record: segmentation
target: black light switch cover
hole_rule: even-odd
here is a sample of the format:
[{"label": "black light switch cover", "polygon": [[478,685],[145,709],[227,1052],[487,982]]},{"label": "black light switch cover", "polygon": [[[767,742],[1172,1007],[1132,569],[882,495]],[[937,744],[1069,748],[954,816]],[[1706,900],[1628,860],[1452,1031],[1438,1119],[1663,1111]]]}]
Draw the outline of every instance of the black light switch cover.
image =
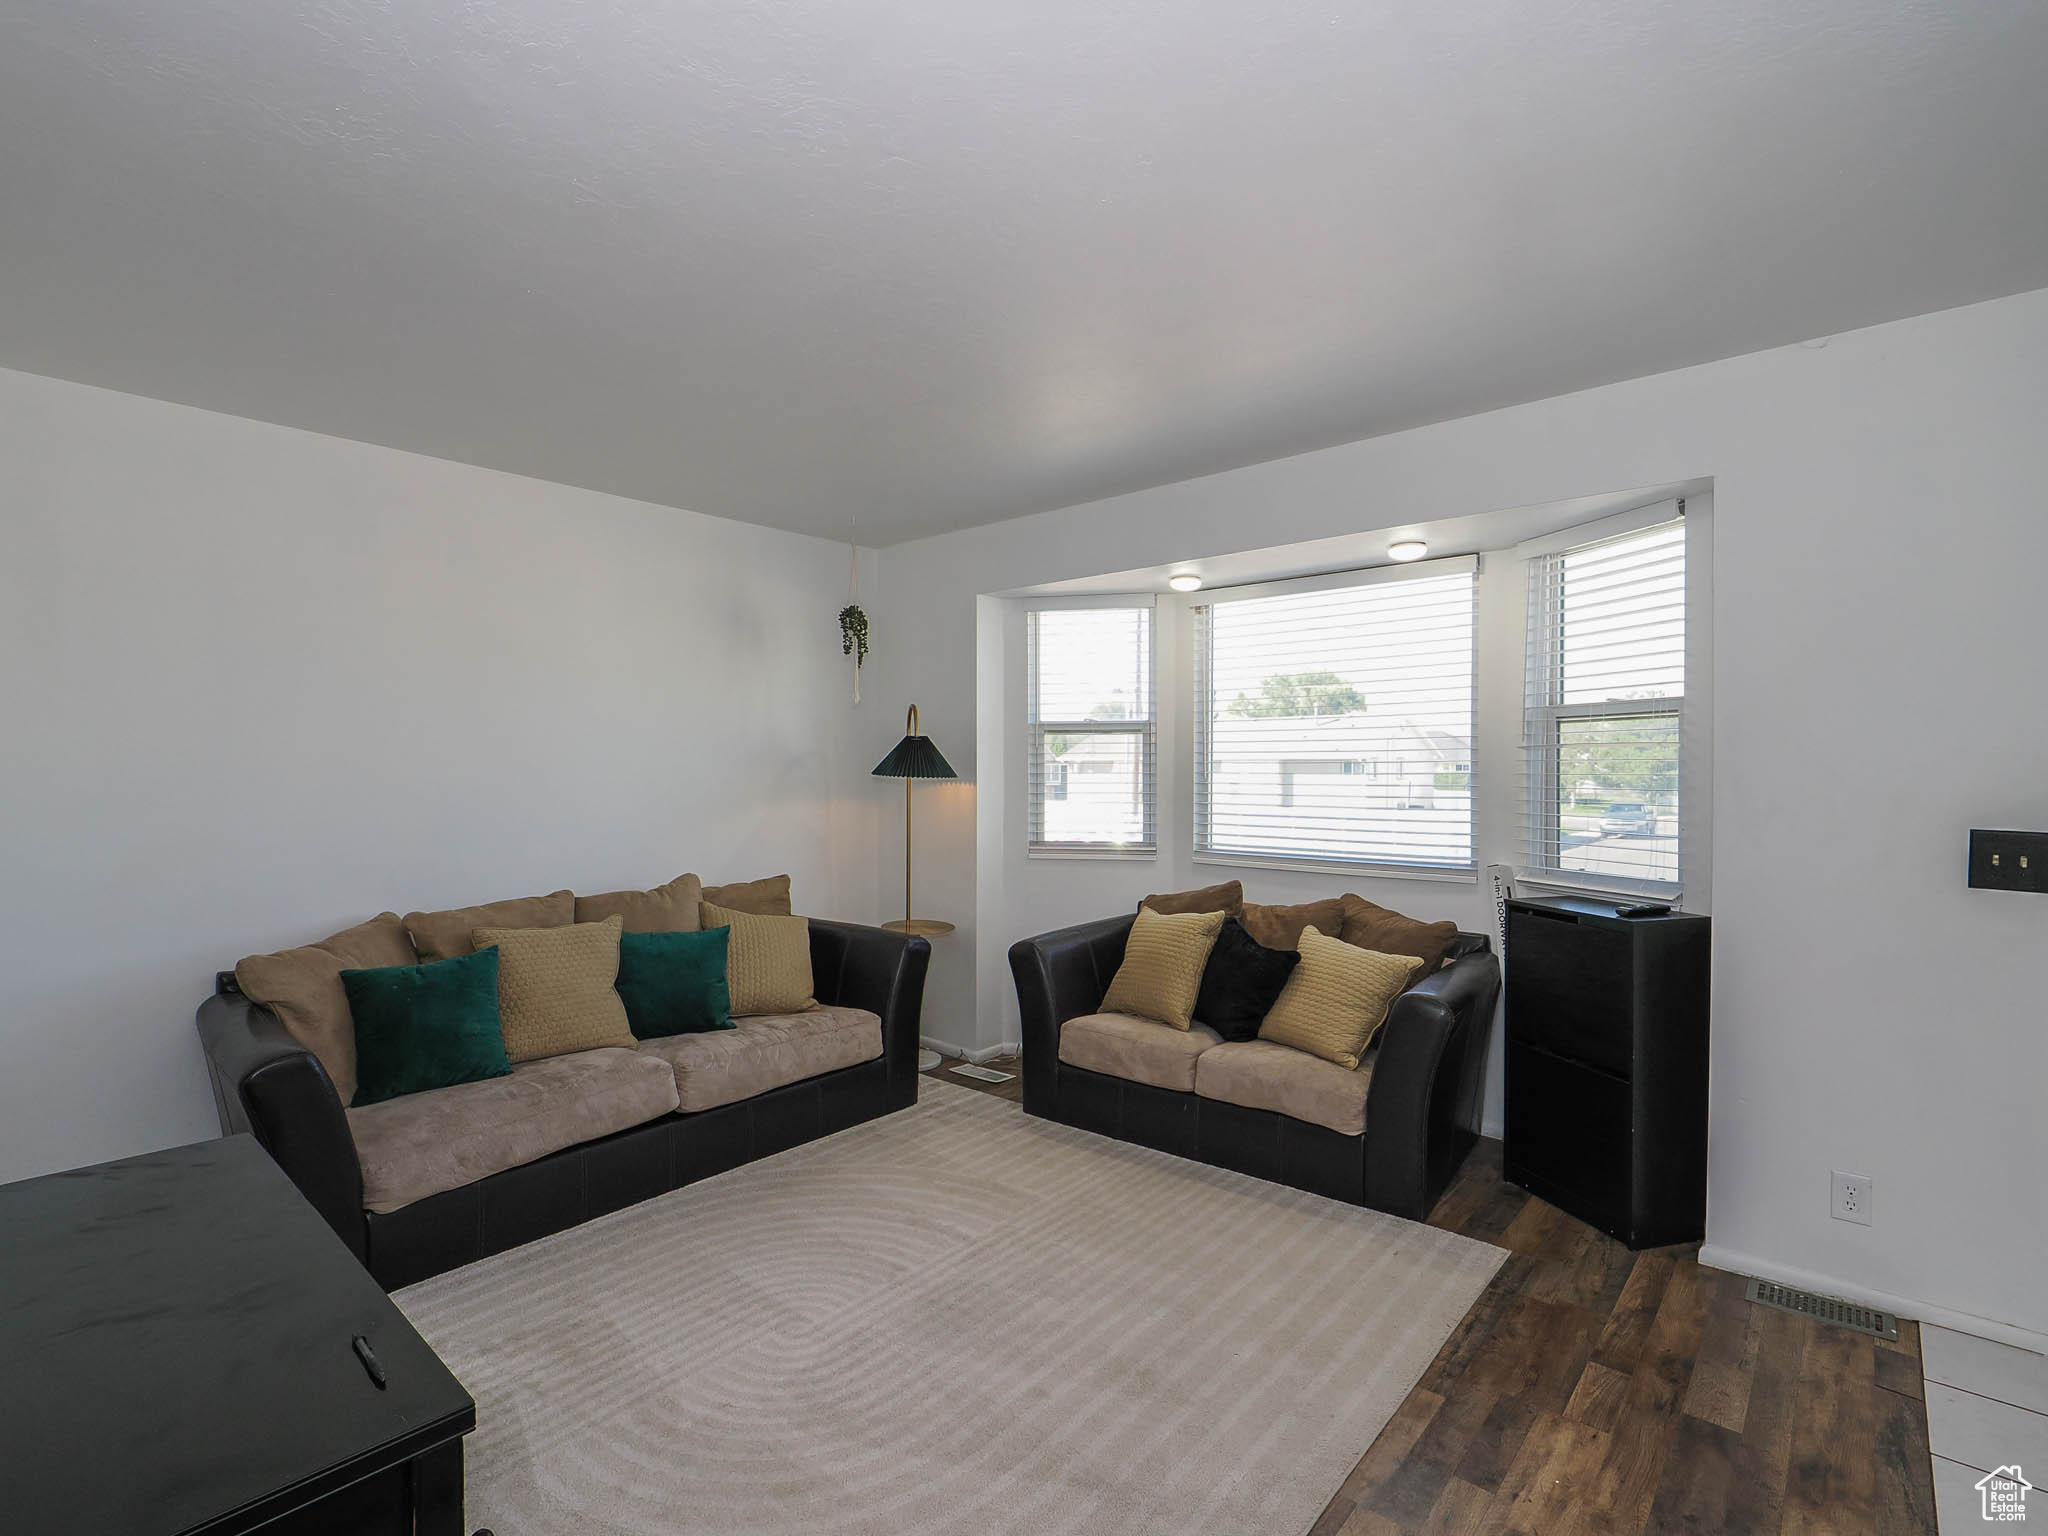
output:
[{"label": "black light switch cover", "polygon": [[1969,885],[1974,888],[2048,893],[2048,833],[1973,829],[1971,833],[1969,864]]}]

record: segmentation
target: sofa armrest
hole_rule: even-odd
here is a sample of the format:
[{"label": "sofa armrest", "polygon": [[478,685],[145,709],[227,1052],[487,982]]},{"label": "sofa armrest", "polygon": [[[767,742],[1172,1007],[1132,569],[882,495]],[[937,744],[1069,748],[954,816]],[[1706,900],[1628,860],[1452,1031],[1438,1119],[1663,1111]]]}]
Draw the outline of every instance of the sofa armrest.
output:
[{"label": "sofa armrest", "polygon": [[224,1134],[251,1133],[360,1260],[364,1255],[363,1191],[358,1156],[340,1098],[319,1059],[293,1039],[273,1014],[238,993],[224,992],[207,999],[197,1010],[197,1022]]},{"label": "sofa armrest", "polygon": [[1488,948],[1471,949],[1397,998],[1386,1022],[1368,1091],[1365,1188],[1367,1204],[1416,1220],[1424,1220],[1474,1138],[1483,1087],[1484,1060],[1501,979],[1498,961]]},{"label": "sofa armrest", "polygon": [[810,918],[809,925],[814,994],[820,1002],[863,1009],[877,1014],[882,1021],[883,1058],[887,1063],[891,1107],[906,1107],[916,1101],[922,998],[930,960],[929,940],[880,928]]},{"label": "sofa armrest", "polygon": [[1135,917],[1135,913],[1102,919],[1018,941],[1008,953],[1020,1007],[1024,1106],[1028,1112],[1054,1118],[1056,1105],[1058,1045],[1061,1026],[1069,1019],[1097,1011],[1121,962]]}]

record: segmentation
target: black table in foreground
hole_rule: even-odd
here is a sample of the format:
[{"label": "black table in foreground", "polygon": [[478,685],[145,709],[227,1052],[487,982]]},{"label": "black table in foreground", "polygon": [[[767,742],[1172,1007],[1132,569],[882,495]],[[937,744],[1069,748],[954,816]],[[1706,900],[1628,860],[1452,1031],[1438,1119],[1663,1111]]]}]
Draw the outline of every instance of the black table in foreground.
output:
[{"label": "black table in foreground", "polygon": [[476,1424],[473,1400],[255,1141],[238,1136],[0,1186],[0,1527],[41,1536],[324,1536],[346,1532],[458,1536],[462,1527],[462,1439]]}]

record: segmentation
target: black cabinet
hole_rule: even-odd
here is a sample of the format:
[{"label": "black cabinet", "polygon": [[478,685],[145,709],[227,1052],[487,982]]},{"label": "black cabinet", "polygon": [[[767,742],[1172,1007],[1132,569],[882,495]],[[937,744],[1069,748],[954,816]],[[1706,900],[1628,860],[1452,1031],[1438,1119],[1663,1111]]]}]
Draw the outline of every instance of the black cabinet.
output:
[{"label": "black cabinet", "polygon": [[1516,899],[1508,902],[1506,961],[1505,1171],[1507,1179],[1636,1248],[1698,1240],[1704,1233],[1706,1179],[1710,921],[1702,915],[1620,918],[1614,905],[1581,899]]}]

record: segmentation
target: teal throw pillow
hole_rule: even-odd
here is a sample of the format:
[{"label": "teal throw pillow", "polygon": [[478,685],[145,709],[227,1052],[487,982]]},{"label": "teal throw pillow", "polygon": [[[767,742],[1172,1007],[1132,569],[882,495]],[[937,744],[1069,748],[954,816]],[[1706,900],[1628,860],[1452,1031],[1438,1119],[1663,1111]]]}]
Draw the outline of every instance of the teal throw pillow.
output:
[{"label": "teal throw pillow", "polygon": [[693,932],[626,933],[621,936],[619,969],[616,984],[634,1037],[645,1040],[679,1034],[732,1028],[730,993],[726,972],[729,929],[723,927]]},{"label": "teal throw pillow", "polygon": [[511,1071],[500,1028],[497,949],[492,948],[449,959],[414,965],[346,970],[340,972],[353,1020],[357,1050],[358,1086],[353,1105],[358,1107],[413,1093],[506,1075]]}]

